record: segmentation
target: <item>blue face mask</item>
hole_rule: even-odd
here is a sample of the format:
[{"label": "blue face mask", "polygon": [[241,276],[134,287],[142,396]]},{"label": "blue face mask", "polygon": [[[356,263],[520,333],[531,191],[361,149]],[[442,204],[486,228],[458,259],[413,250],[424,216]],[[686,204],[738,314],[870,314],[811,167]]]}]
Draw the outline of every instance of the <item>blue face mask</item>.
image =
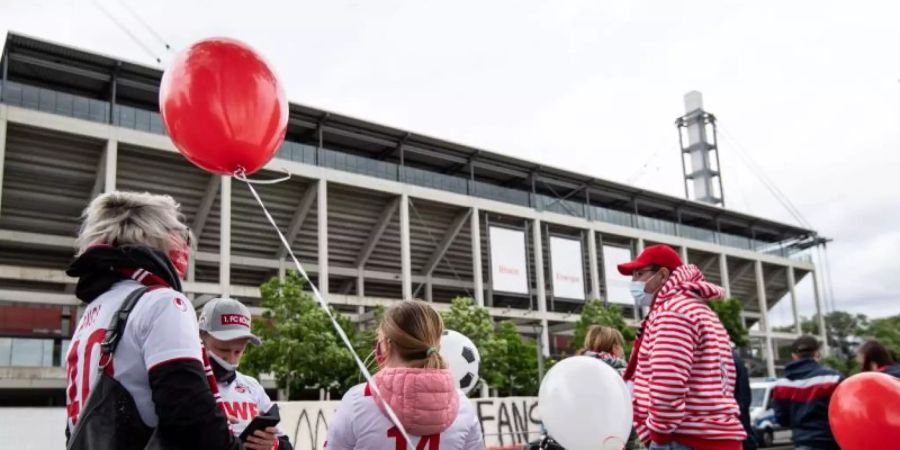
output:
[{"label": "blue face mask", "polygon": [[654,295],[645,291],[647,281],[651,280],[659,274],[659,271],[646,281],[632,281],[630,284],[630,290],[631,294],[639,306],[645,307],[647,306],[651,306],[654,296]]},{"label": "blue face mask", "polygon": [[653,298],[651,294],[645,292],[646,285],[646,281],[632,281],[630,285],[630,290],[631,294],[636,302],[640,306],[650,306]]}]

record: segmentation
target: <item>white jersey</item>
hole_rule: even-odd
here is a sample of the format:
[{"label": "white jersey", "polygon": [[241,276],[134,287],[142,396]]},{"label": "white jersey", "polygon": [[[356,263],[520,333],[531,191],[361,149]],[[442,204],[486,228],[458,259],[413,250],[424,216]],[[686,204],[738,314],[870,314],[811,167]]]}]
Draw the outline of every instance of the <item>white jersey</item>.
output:
[{"label": "white jersey", "polygon": [[[326,450],[351,450],[355,449],[378,450],[414,450],[408,448],[407,443],[400,432],[378,406],[367,384],[362,384],[354,387],[345,394],[329,427],[327,440],[325,446]],[[416,450],[484,450],[481,426],[472,403],[459,390],[459,413],[448,429],[438,435],[422,436],[409,436]]]},{"label": "white jersey", "polygon": [[[149,371],[156,366],[174,360],[195,360],[202,363],[202,357],[197,320],[192,305],[181,293],[169,288],[156,288],[145,293],[134,306],[111,362],[107,369],[113,376],[133,397],[142,420],[147,426],[155,428],[158,423],[149,383]],[[133,280],[125,280],[114,284],[112,288],[88,304],[73,336],[66,360],[67,386],[67,426],[72,432],[93,386],[99,381],[100,347],[112,318],[130,293],[143,285]]]},{"label": "white jersey", "polygon": [[[252,377],[236,372],[236,378],[230,383],[218,382],[219,393],[223,401],[223,405],[228,415],[238,420],[232,424],[234,435],[239,436],[243,431],[257,415],[265,414],[274,404],[258,381]],[[278,435],[284,435],[279,428]]]}]

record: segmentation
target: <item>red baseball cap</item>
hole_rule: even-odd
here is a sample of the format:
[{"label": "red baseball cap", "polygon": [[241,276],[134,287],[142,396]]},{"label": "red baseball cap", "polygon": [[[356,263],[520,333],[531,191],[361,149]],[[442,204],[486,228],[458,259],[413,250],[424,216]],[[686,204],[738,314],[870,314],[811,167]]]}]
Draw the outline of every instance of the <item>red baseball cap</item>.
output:
[{"label": "red baseball cap", "polygon": [[653,265],[667,268],[671,271],[683,265],[681,258],[675,250],[669,246],[665,245],[653,245],[648,247],[640,254],[636,260],[618,265],[618,271],[623,275],[630,276],[635,270]]}]

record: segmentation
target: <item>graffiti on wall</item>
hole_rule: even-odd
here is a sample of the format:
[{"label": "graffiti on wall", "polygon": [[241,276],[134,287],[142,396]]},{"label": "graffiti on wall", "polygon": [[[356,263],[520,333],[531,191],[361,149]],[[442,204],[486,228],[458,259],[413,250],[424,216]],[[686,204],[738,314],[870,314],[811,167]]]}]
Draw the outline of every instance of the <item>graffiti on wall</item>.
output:
[{"label": "graffiti on wall", "polygon": [[[541,427],[536,397],[479,398],[471,400],[480,421],[485,440],[488,447],[522,444],[539,438]],[[329,422],[336,412],[339,401],[299,401],[297,402],[279,402],[282,421],[280,425],[281,430],[288,435],[297,450],[323,450],[327,435]]]}]

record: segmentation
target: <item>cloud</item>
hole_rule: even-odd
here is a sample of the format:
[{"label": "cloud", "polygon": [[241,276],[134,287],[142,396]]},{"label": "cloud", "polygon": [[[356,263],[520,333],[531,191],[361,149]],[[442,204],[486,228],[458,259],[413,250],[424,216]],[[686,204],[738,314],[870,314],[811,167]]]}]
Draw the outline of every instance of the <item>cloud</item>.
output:
[{"label": "cloud", "polygon": [[[693,88],[704,92],[707,109],[716,114],[723,131],[721,152],[728,207],[779,220],[795,222],[739,157],[737,147],[749,154],[821,234],[836,239],[829,249],[837,305],[876,315],[897,314],[900,304],[889,301],[899,285],[892,271],[894,255],[900,248],[900,196],[895,173],[900,164],[900,61],[896,57],[898,4],[870,1],[848,4],[813,1],[778,2],[700,1],[688,8],[673,2],[520,1],[427,3],[407,0],[262,3],[249,8],[244,1],[220,1],[213,10],[204,2],[159,1],[129,4],[176,48],[207,36],[227,35],[246,40],[267,55],[282,77],[292,100],[620,182],[634,176],[640,186],[679,196],[683,193],[674,119],[683,112],[682,95]],[[4,2],[0,7],[0,31],[14,30],[146,63],[152,59],[86,0],[45,2]],[[115,1],[100,0],[157,52],[166,53]]]}]

